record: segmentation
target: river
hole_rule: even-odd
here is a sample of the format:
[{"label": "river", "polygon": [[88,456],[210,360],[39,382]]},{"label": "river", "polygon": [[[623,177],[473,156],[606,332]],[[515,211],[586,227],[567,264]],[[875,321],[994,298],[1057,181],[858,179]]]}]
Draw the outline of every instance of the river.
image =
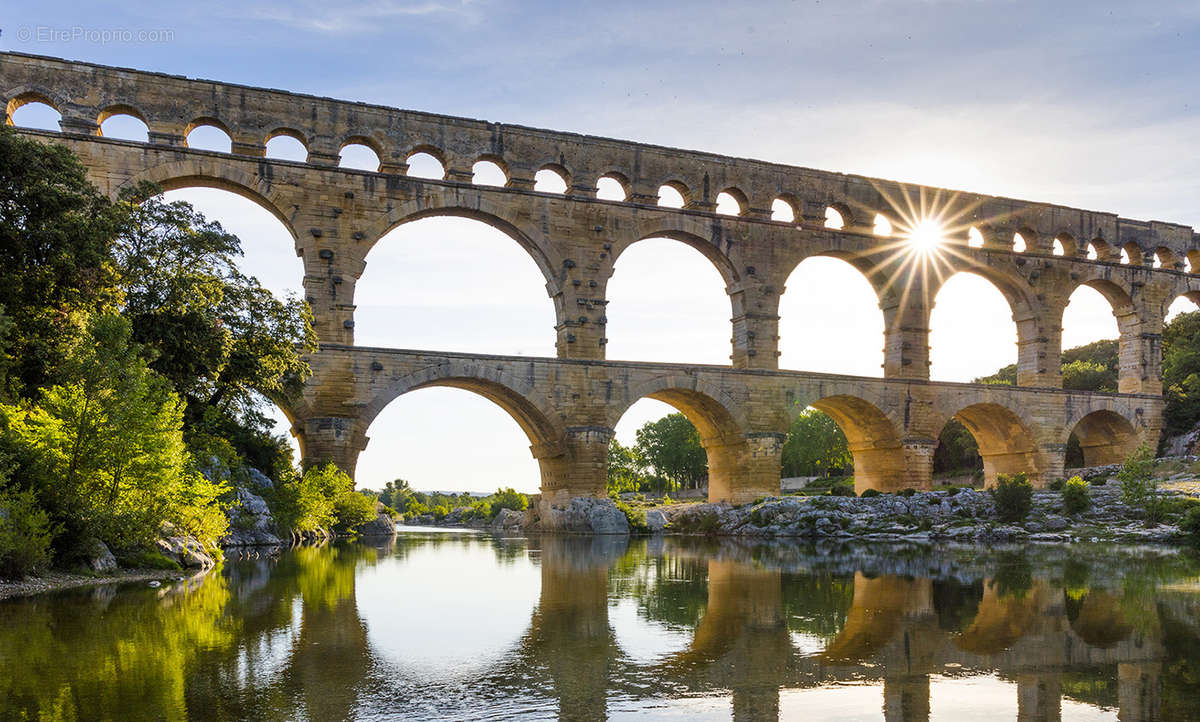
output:
[{"label": "river", "polygon": [[463,720],[558,719],[1073,720],[1200,719],[1200,562],[1194,554],[1166,549],[1086,545],[986,549],[773,544],[688,538],[510,537],[424,530],[405,530],[393,541],[296,548],[274,558],[230,559],[219,571],[190,581],[98,587],[0,602],[0,719]]}]

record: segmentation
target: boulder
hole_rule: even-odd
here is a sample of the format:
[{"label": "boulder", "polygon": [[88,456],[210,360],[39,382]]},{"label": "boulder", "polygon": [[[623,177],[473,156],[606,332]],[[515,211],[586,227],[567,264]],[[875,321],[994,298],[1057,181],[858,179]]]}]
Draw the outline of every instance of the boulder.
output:
[{"label": "boulder", "polygon": [[649,510],[646,515],[646,522],[649,529],[652,533],[661,533],[665,529],[667,522],[665,514],[660,510]]},{"label": "boulder", "polygon": [[106,545],[98,539],[92,538],[85,546],[85,554],[87,566],[94,572],[101,574],[111,573],[117,570],[118,566],[117,560]]},{"label": "boulder", "polygon": [[524,520],[524,514],[515,510],[506,508],[500,510],[493,519],[490,525],[491,529],[497,531],[511,531],[518,530],[522,527]]},{"label": "boulder", "polygon": [[274,488],[273,481],[267,476],[260,471],[251,467],[246,468],[249,484],[255,487],[259,490],[266,490]]},{"label": "boulder", "polygon": [[171,536],[157,540],[156,544],[158,549],[164,556],[177,562],[182,568],[192,568],[209,569],[216,565],[212,557],[207,554],[199,541],[193,537],[187,536]]},{"label": "boulder", "polygon": [[396,535],[396,525],[391,515],[383,509],[383,505],[377,502],[377,517],[358,528],[359,535],[366,537],[378,537],[385,536],[390,537]]},{"label": "boulder", "polygon": [[628,518],[609,498],[591,498],[577,497],[572,499],[565,508],[547,503],[540,509],[538,528],[545,531],[603,534],[630,534]]},{"label": "boulder", "polygon": [[265,501],[259,496],[245,488],[238,488],[236,492],[239,505],[230,510],[230,525],[227,534],[221,541],[222,546],[228,547],[239,546],[278,546],[284,543],[277,535],[275,521]]}]

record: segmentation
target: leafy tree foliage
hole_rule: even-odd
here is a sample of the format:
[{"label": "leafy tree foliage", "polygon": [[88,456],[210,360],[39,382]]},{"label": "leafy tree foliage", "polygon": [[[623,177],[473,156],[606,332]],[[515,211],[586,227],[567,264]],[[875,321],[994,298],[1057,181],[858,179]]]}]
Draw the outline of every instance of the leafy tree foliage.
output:
[{"label": "leafy tree foliage", "polygon": [[792,423],[782,451],[782,472],[784,477],[828,475],[832,473],[842,473],[852,468],[852,458],[844,434],[832,417],[816,409],[806,408]]},{"label": "leafy tree foliage", "polygon": [[610,442],[608,454],[608,482],[607,487],[610,494],[616,493],[633,492],[641,490],[643,483],[648,479],[646,464],[636,448],[625,447],[615,438]]},{"label": "leafy tree foliage", "polygon": [[1163,334],[1163,381],[1166,400],[1165,419],[1166,434],[1186,433],[1200,422],[1200,312],[1190,312],[1178,315],[1165,326]]},{"label": "leafy tree foliage", "polygon": [[35,397],[39,388],[64,380],[59,370],[76,338],[83,332],[89,314],[110,305],[117,296],[116,279],[111,267],[109,251],[112,238],[120,224],[121,214],[87,181],[83,167],[66,147],[45,144],[21,137],[9,128],[0,126],[0,303],[10,328],[0,347],[0,369],[7,372],[5,393],[12,396]]},{"label": "leafy tree foliage", "polygon": [[933,473],[956,472],[967,472],[983,468],[976,440],[962,423],[952,418],[944,426],[939,436],[938,445],[934,451]]},{"label": "leafy tree foliage", "polygon": [[114,245],[114,265],[125,293],[123,310],[133,324],[135,339],[155,351],[151,367],[168,379],[185,401],[190,440],[202,445],[205,435],[228,439],[243,457],[270,475],[278,475],[287,465],[286,441],[270,437],[271,421],[260,411],[263,396],[282,399],[299,392],[310,371],[300,354],[316,347],[308,304],[297,298],[277,299],[256,280],[239,272],[235,260],[241,255],[240,240],[184,202],[167,203],[156,197],[161,190],[153,184],[143,184],[124,196],[127,220]]},{"label": "leafy tree foliage", "polygon": [[707,477],[707,456],[696,429],[682,413],[673,413],[656,421],[647,423],[635,433],[637,448],[648,467],[652,468],[655,475],[663,477],[670,482],[672,488],[698,488]]},{"label": "leafy tree foliage", "polygon": [[95,536],[110,546],[121,549],[147,545],[157,535],[163,522],[169,521],[197,534],[202,542],[213,546],[227,525],[219,498],[225,489],[204,479],[195,469],[184,444],[182,432],[182,404],[165,380],[147,368],[139,345],[131,341],[130,324],[123,317],[110,313],[92,317],[88,330],[65,363],[75,380],[45,389],[37,403],[1,407],[4,441],[20,469],[14,476],[35,491],[61,533],[58,546],[68,559],[76,550],[71,546]]}]

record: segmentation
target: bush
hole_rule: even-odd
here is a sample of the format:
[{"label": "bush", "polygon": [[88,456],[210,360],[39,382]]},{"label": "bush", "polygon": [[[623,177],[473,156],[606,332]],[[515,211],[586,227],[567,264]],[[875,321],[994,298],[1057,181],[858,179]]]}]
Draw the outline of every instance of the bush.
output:
[{"label": "bush", "polygon": [[434,506],[430,511],[435,520],[439,521],[445,518],[450,512],[449,508],[445,505],[440,504]]},{"label": "bush", "polygon": [[355,491],[345,491],[334,498],[334,527],[336,531],[344,533],[353,531],[377,517],[376,504],[375,500]]},{"label": "bush", "polygon": [[623,512],[627,519],[631,532],[636,533],[645,533],[649,532],[646,513],[644,509],[636,508],[631,505],[618,500],[615,504],[618,509]]},{"label": "bush", "polygon": [[1091,505],[1088,482],[1077,475],[1067,480],[1062,486],[1063,510],[1070,515],[1077,515],[1087,510]]},{"label": "bush", "polygon": [[913,496],[917,493],[917,490],[913,488],[905,488],[897,493],[898,496],[905,498],[909,498]]},{"label": "bush", "polygon": [[0,489],[0,577],[18,579],[43,570],[49,565],[52,536],[48,516],[38,505],[34,493],[30,490],[21,491]]},{"label": "bush", "polygon": [[174,560],[169,558],[157,551],[140,550],[128,553],[116,555],[119,563],[123,568],[138,569],[167,570],[181,570],[180,565]]},{"label": "bush", "polygon": [[870,488],[865,490],[860,494],[860,498],[869,498],[881,496],[881,492],[876,489]]},{"label": "bush", "polygon": [[524,494],[517,492],[511,488],[505,488],[503,489],[498,489],[491,499],[491,512],[494,517],[498,513],[503,509],[511,509],[518,512],[527,510],[529,504],[528,497]]},{"label": "bush", "polygon": [[1122,502],[1133,509],[1142,511],[1147,525],[1152,526],[1162,521],[1164,510],[1157,493],[1157,484],[1154,478],[1154,457],[1153,452],[1148,445],[1143,443],[1125,460],[1116,478],[1121,482]]},{"label": "bush", "polygon": [[1193,541],[1200,542],[1200,505],[1194,505],[1186,511],[1179,525],[1181,531],[1193,538]]},{"label": "bush", "polygon": [[1032,508],[1032,486],[1024,472],[1011,475],[1000,474],[998,480],[998,484],[992,491],[998,517],[1001,521],[1010,522],[1017,522],[1027,517]]},{"label": "bush", "polygon": [[[1059,478],[1052,481],[1048,484],[1047,488],[1054,491],[1063,491],[1067,482],[1063,479]],[[1076,476],[1071,479],[1080,478],[1081,480],[1081,477]]]}]

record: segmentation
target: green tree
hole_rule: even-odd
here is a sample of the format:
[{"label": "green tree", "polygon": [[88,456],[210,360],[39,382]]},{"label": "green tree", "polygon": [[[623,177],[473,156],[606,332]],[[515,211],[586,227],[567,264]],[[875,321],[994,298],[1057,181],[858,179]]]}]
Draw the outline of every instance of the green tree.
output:
[{"label": "green tree", "polygon": [[276,485],[274,495],[276,520],[280,527],[288,532],[301,534],[331,527],[335,519],[335,498],[344,490],[353,488],[353,481],[333,463],[329,462],[323,465],[310,467],[302,474],[293,473],[285,475]]},{"label": "green tree", "polygon": [[274,476],[291,463],[286,440],[270,436],[271,423],[262,410],[264,398],[285,399],[299,392],[310,371],[300,354],[316,349],[310,310],[305,302],[292,296],[280,301],[254,278],[243,275],[235,264],[241,253],[240,240],[184,202],[165,203],[157,196],[162,190],[145,182],[123,196],[126,220],[113,246],[114,265],[124,291],[123,312],[132,320],[135,339],[155,351],[151,366],[168,379],[185,400],[190,442],[203,447],[205,435],[227,439],[248,462]]},{"label": "green tree", "polygon": [[352,532],[377,517],[375,498],[356,492],[352,490],[339,492],[334,500],[334,529],[340,533]]},{"label": "green tree", "polygon": [[1186,433],[1200,421],[1200,312],[1189,312],[1178,315],[1163,328],[1163,381],[1166,404],[1164,415],[1166,434]]},{"label": "green tree", "polygon": [[951,418],[943,427],[934,452],[933,473],[974,471],[982,468],[982,460],[979,454],[977,442],[968,429],[957,419]]},{"label": "green tree", "polygon": [[816,409],[806,407],[792,423],[782,451],[782,468],[784,477],[828,475],[834,472],[843,472],[852,466],[852,458],[844,434],[832,417]]},{"label": "green tree", "polygon": [[636,432],[636,452],[657,475],[667,480],[673,487],[698,488],[707,477],[707,457],[698,432],[689,420],[681,413],[674,413],[644,425]]},{"label": "green tree", "polygon": [[47,388],[36,405],[3,408],[4,425],[9,444],[20,446],[26,465],[19,476],[33,485],[56,525],[68,533],[59,537],[69,544],[95,536],[114,548],[131,548],[146,545],[156,536],[163,521],[170,521],[202,534],[201,540],[212,546],[224,531],[222,508],[218,498],[226,489],[203,479],[195,470],[182,438],[182,404],[167,382],[145,366],[142,347],[132,341],[128,320],[110,313],[97,315],[65,364],[76,381]]},{"label": "green tree", "polygon": [[615,493],[638,491],[646,481],[645,464],[633,448],[625,447],[614,438],[610,441],[608,456],[608,480],[607,487],[610,494]]},{"label": "green tree", "polygon": [[65,380],[59,371],[76,339],[82,334],[89,314],[112,305],[118,294],[110,261],[111,241],[121,221],[121,213],[88,182],[82,165],[67,148],[26,139],[9,128],[0,126],[0,304],[11,328],[0,347],[0,371],[6,375],[3,391],[12,396],[34,397],[38,389]]}]

